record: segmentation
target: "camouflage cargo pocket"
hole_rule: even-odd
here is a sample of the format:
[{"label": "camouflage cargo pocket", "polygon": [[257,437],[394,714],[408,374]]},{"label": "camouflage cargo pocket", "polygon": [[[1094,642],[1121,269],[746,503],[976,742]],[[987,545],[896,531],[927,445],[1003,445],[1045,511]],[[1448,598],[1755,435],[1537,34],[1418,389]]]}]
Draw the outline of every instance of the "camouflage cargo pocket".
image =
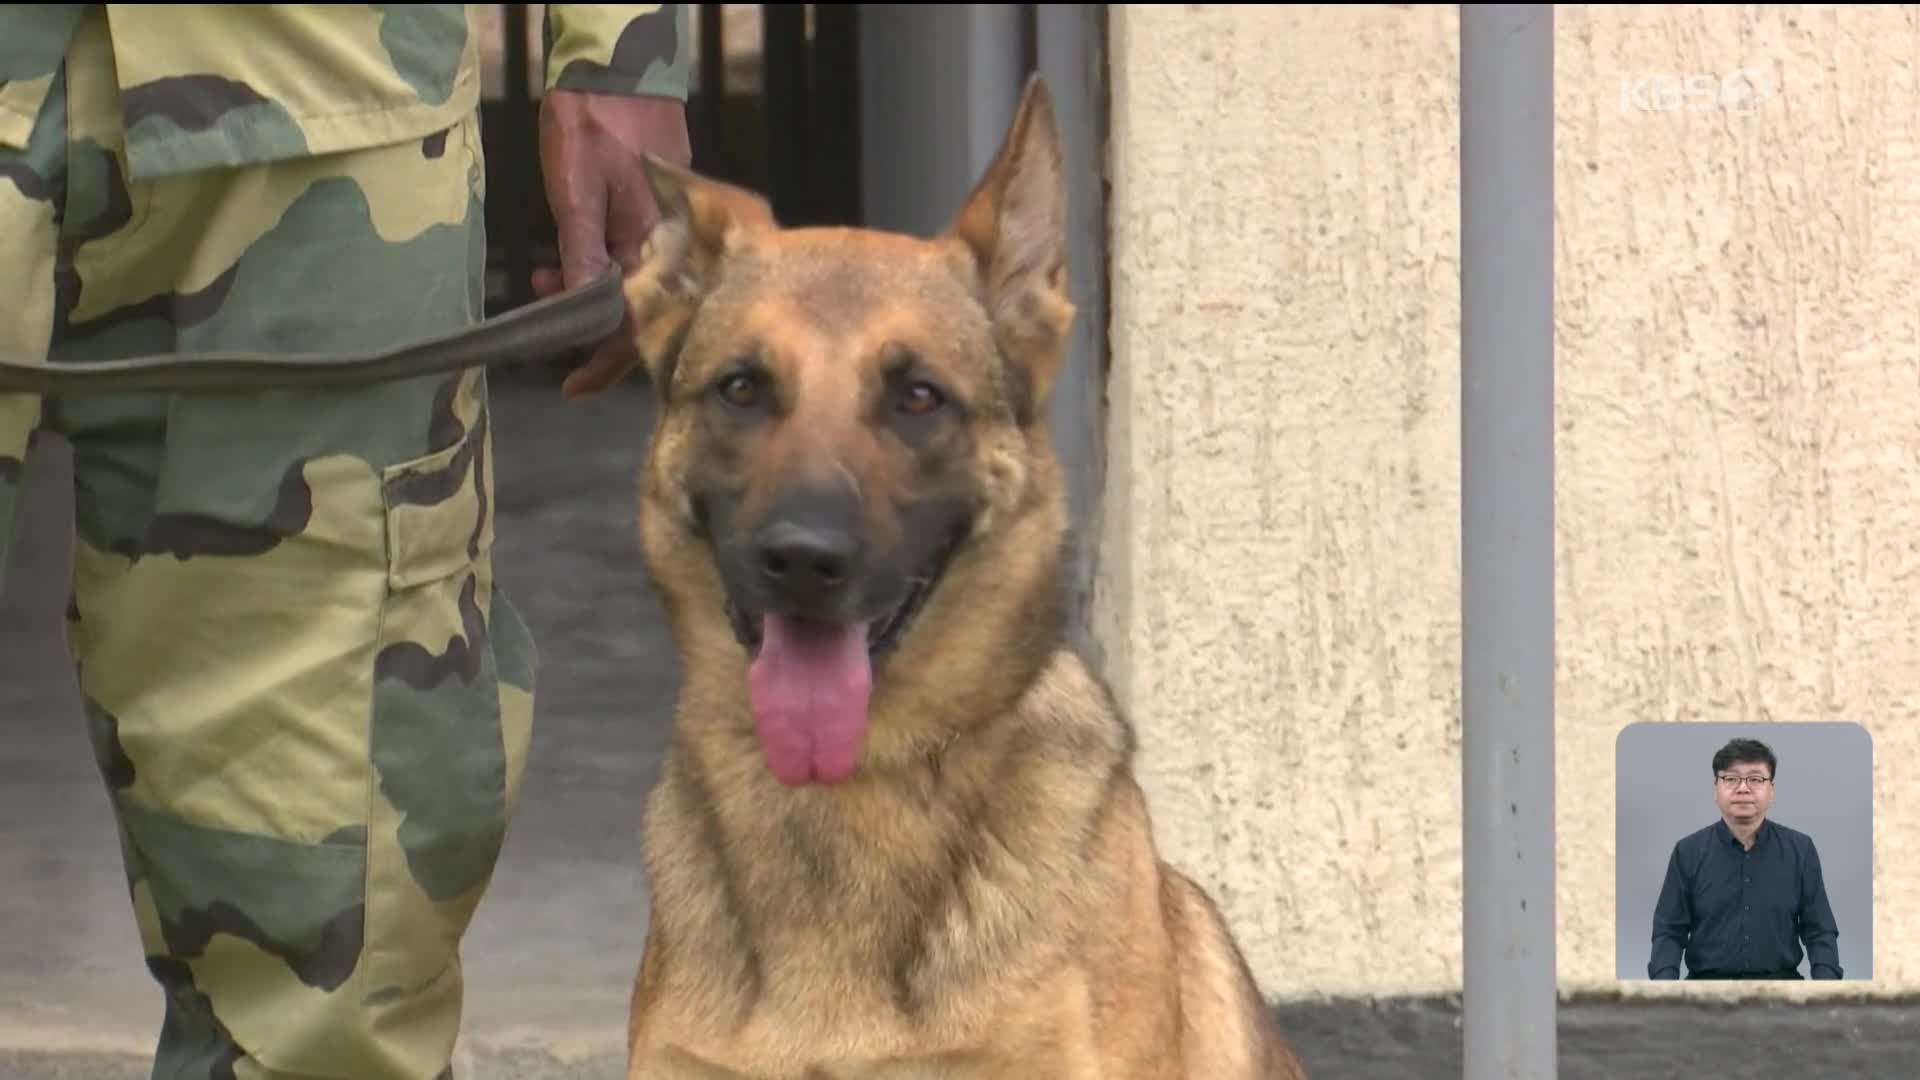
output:
[{"label": "camouflage cargo pocket", "polygon": [[[493,645],[495,610],[491,557],[493,518],[489,435],[483,411],[459,441],[435,454],[382,471],[389,578],[374,667],[370,749],[374,772],[369,849],[366,993],[370,1003],[393,1000],[395,1009],[413,1014],[426,998],[438,999],[433,1013],[452,1018],[460,998],[457,947],[496,865],[526,756],[527,727],[504,718],[498,655]],[[454,1030],[443,1030],[450,1049]]]}]

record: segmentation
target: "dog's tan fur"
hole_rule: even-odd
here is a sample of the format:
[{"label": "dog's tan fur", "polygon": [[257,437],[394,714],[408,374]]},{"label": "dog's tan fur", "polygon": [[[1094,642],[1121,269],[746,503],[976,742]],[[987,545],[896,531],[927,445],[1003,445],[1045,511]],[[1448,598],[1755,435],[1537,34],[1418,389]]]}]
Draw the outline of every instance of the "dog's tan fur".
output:
[{"label": "dog's tan fur", "polygon": [[[685,667],[675,731],[645,818],[652,915],[631,1003],[629,1080],[681,1078],[1039,1080],[1275,1080],[1303,1077],[1212,901],[1155,853],[1147,806],[1131,774],[1132,732],[1109,692],[1059,637],[1065,504],[1044,407],[1074,313],[1065,291],[1065,188],[1049,98],[1038,79],[1029,84],[1001,150],[945,234],[929,240],[860,229],[780,229],[758,196],[653,160],[648,169],[664,216],[626,291],[659,410],[641,481],[640,542]],[[748,655],[729,628],[722,575],[694,517],[691,476],[725,475],[750,519],[794,476],[836,477],[856,487],[874,544],[899,542],[905,528],[890,506],[927,485],[964,493],[975,510],[971,531],[896,651],[875,667],[870,726],[854,777],[840,785],[783,786],[770,775],[757,746],[747,695]],[[871,419],[884,363],[904,345],[969,407],[918,456]],[[751,429],[713,419],[710,386],[723,366],[750,352],[777,373],[780,409]]]}]

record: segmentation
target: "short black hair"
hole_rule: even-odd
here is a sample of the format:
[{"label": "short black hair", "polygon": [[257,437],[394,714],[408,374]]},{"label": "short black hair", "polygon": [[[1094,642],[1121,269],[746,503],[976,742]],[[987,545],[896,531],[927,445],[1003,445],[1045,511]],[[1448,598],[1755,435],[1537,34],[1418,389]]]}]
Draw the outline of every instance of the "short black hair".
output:
[{"label": "short black hair", "polygon": [[1763,742],[1754,739],[1736,738],[1727,742],[1712,758],[1712,771],[1715,776],[1736,762],[1765,762],[1769,780],[1775,776],[1777,764],[1774,752]]}]

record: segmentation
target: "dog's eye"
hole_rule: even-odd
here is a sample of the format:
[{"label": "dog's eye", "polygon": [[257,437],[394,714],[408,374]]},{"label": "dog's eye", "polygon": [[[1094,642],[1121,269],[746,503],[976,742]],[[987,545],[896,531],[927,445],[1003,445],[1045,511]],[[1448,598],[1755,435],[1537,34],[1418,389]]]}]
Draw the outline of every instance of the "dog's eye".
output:
[{"label": "dog's eye", "polygon": [[945,402],[945,398],[937,388],[924,381],[917,381],[908,384],[902,390],[898,406],[901,412],[913,416],[923,416],[938,410]]},{"label": "dog's eye", "polygon": [[752,376],[744,373],[738,373],[723,378],[717,385],[717,391],[723,400],[734,407],[743,409],[752,408],[759,403],[759,385]]}]

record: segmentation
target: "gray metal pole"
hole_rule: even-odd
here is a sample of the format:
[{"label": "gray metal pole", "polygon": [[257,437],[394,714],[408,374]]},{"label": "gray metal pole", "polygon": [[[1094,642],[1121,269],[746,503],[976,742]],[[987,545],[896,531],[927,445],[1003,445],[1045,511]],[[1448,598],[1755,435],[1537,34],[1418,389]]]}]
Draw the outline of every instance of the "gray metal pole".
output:
[{"label": "gray metal pole", "polygon": [[859,4],[863,216],[870,226],[927,235],[943,228],[997,148],[1015,109],[1024,74],[1026,10],[1019,4]]},{"label": "gray metal pole", "polygon": [[1466,1080],[1551,1080],[1556,1074],[1554,751],[1553,100],[1553,23],[1551,5],[1462,5],[1460,18],[1462,618],[1463,644],[1464,1063]]},{"label": "gray metal pole", "polygon": [[1069,234],[1072,298],[1079,311],[1052,403],[1053,436],[1067,474],[1073,523],[1070,632],[1080,648],[1099,663],[1098,647],[1088,627],[1097,552],[1098,504],[1105,464],[1105,356],[1107,320],[1106,267],[1107,208],[1101,183],[1106,142],[1104,29],[1108,6],[1093,4],[1037,4],[1034,8],[1036,65],[1050,85],[1065,152],[1070,203]]}]

